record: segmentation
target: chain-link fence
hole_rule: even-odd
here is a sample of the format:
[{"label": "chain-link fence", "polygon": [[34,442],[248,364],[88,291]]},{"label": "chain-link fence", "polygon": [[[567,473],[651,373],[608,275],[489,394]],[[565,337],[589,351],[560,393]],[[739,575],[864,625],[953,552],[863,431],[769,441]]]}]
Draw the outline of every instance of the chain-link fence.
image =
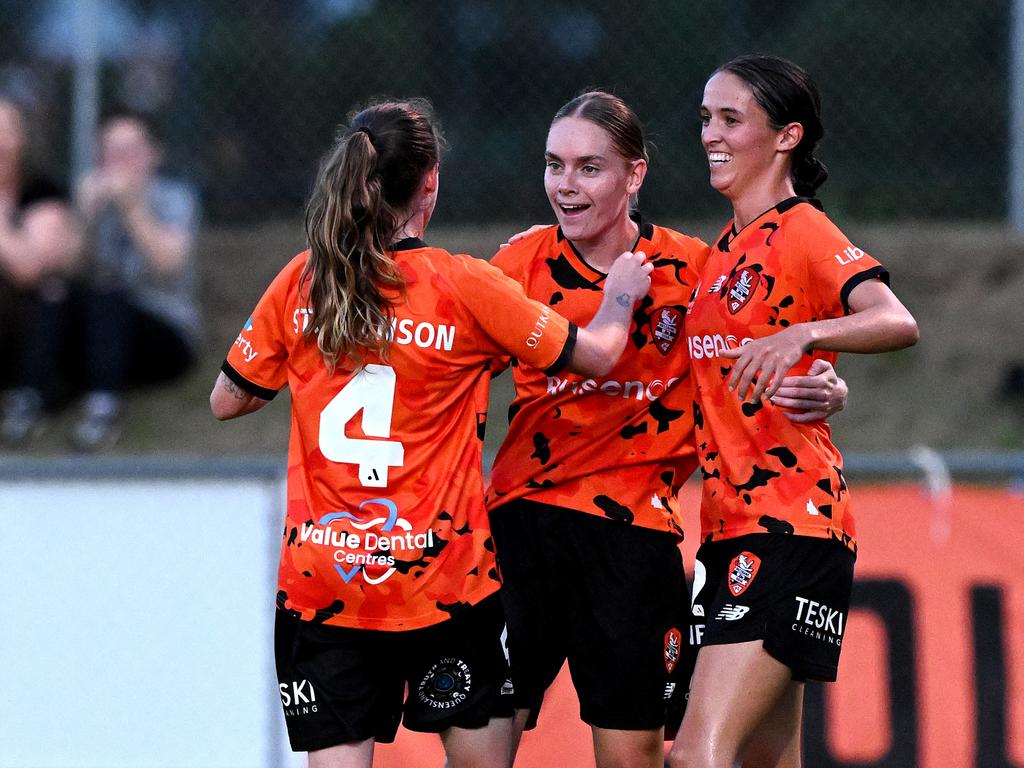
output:
[{"label": "chain-link fence", "polygon": [[627,99],[645,122],[656,150],[640,204],[647,213],[663,219],[722,218],[722,201],[706,187],[707,167],[698,143],[698,108],[704,82],[714,67],[740,52],[768,52],[790,57],[811,71],[823,91],[827,134],[820,153],[833,174],[823,193],[831,209],[856,218],[1003,218],[1008,203],[1009,0],[934,0],[930,3],[716,0],[706,2],[529,0],[250,0],[0,0],[0,91],[19,99],[31,112],[36,160],[65,177],[71,166],[72,91],[82,3],[94,5],[98,43],[100,111],[116,104],[152,114],[163,128],[171,169],[200,184],[209,220],[227,223],[298,214],[318,158],[348,111],[376,95],[424,95],[434,100],[451,144],[438,220],[453,222],[532,221],[548,214],[541,189],[542,155],[547,122],[559,106],[588,85],[610,89]]}]

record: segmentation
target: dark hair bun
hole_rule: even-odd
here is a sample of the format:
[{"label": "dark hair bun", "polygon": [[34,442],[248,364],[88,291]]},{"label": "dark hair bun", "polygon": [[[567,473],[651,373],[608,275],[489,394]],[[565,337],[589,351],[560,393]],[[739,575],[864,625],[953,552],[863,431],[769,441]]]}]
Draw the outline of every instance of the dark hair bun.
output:
[{"label": "dark hair bun", "polygon": [[793,168],[793,174],[794,190],[799,196],[812,197],[820,186],[827,180],[829,174],[825,165],[813,155],[804,155]]}]

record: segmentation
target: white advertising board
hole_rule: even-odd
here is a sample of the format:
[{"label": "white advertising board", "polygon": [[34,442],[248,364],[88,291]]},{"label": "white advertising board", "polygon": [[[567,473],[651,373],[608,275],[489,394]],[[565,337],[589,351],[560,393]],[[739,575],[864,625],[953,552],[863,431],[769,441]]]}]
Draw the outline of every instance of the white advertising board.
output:
[{"label": "white advertising board", "polygon": [[273,599],[281,520],[281,486],[246,480],[30,480],[0,483],[0,562],[4,571],[0,602],[0,767],[9,768],[100,766],[104,768],[277,766],[290,764],[273,666]]}]

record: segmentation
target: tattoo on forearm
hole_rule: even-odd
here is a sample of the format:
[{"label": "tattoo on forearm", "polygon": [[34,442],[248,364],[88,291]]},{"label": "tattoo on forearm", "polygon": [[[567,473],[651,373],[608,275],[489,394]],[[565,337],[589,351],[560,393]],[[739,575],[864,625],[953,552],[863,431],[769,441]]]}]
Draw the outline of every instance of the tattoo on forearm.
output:
[{"label": "tattoo on forearm", "polygon": [[249,393],[246,392],[239,387],[230,380],[224,380],[224,389],[238,401],[243,401],[249,397]]},{"label": "tattoo on forearm", "polygon": [[623,293],[615,297],[616,302],[621,306],[627,308],[631,306],[632,302],[631,296],[627,293]]}]

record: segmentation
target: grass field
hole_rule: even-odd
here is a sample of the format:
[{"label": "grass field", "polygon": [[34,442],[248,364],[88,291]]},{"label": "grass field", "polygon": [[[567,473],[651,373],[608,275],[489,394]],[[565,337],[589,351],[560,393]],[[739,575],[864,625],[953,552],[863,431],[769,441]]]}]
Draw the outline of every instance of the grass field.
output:
[{"label": "grass field", "polygon": [[[881,356],[845,355],[840,362],[840,373],[850,382],[851,394],[848,409],[832,420],[839,447],[849,451],[892,451],[923,443],[937,449],[1024,449],[1024,393],[1008,398],[1001,391],[1008,368],[1024,363],[1024,240],[995,225],[910,223],[846,227],[851,238],[891,269],[894,289],[917,317],[923,337],[917,348]],[[129,398],[125,435],[114,453],[187,453],[239,455],[284,452],[288,422],[287,394],[283,394],[258,416],[220,425],[210,417],[206,399],[222,358],[256,301],[277,270],[303,246],[299,222],[273,222],[240,230],[212,229],[203,232],[198,252],[205,323],[205,345],[199,367],[183,382]],[[517,225],[475,228],[431,228],[431,243],[486,258]],[[496,379],[487,446],[494,448],[504,434],[505,407],[510,397],[510,376]],[[65,432],[69,419],[65,416],[53,422],[29,452],[48,456],[66,450]],[[715,224],[680,224],[676,228],[708,239],[717,235]]]}]

